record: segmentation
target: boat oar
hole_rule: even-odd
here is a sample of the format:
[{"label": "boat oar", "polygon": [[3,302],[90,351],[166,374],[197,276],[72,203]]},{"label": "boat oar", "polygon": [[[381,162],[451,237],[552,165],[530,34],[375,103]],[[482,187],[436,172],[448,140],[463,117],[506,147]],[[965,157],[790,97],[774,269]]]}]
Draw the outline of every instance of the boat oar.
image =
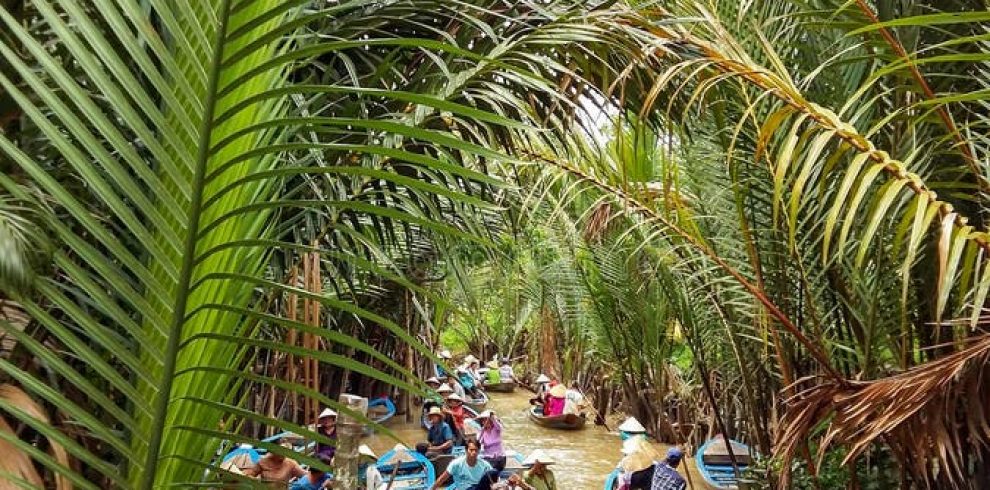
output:
[{"label": "boat oar", "polygon": [[385,489],[386,490],[391,490],[392,487],[395,481],[396,476],[400,468],[401,462],[397,460],[392,471],[390,476],[389,481]]},{"label": "boat oar", "polygon": [[577,390],[588,403],[587,404],[594,413],[596,420],[602,420],[602,426],[607,430],[605,431],[611,432],[611,430],[607,424],[606,418],[601,414],[597,410],[591,402],[591,398],[582,391],[581,390]]}]

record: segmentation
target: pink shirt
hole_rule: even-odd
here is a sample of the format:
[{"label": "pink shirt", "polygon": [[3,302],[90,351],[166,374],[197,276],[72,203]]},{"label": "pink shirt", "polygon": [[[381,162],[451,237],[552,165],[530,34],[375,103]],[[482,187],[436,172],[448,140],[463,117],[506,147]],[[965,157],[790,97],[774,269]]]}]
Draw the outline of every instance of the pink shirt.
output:
[{"label": "pink shirt", "polygon": [[549,416],[554,416],[563,414],[563,411],[565,403],[565,398],[560,398],[552,396],[548,396],[546,415]]},{"label": "pink shirt", "polygon": [[502,441],[502,426],[500,422],[495,420],[490,427],[483,428],[477,437],[482,446],[482,453],[483,457],[491,458],[495,458],[504,456],[504,451]]}]

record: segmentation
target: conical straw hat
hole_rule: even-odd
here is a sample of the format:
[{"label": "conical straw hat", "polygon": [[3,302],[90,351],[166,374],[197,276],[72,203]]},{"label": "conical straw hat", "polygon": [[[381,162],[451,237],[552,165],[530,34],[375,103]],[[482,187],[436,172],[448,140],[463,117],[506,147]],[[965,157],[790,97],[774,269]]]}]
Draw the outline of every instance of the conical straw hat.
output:
[{"label": "conical straw hat", "polygon": [[551,388],[549,392],[551,396],[559,398],[564,398],[566,395],[566,386],[559,384]]},{"label": "conical straw hat", "polygon": [[617,428],[621,431],[629,433],[645,433],[646,429],[642,425],[635,417],[629,417]]},{"label": "conical straw hat", "polygon": [[544,451],[537,449],[526,458],[522,464],[525,466],[531,466],[537,463],[537,462],[542,463],[545,465],[555,464],[555,460],[548,455]]}]

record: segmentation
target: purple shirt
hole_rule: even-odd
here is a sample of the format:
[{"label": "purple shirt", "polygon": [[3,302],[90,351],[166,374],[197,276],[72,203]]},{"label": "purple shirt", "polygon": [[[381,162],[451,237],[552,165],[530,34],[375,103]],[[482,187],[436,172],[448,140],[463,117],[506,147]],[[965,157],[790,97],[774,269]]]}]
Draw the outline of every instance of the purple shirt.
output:
[{"label": "purple shirt", "polygon": [[478,440],[482,446],[482,456],[489,458],[504,457],[504,451],[502,441],[502,426],[499,421],[494,420],[491,426],[482,429],[478,436]]}]

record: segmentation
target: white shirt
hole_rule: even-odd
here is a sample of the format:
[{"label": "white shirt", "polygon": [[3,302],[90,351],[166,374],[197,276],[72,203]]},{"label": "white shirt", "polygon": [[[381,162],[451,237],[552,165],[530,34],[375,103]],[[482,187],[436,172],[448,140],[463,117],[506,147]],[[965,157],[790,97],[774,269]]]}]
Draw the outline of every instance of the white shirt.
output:
[{"label": "white shirt", "polygon": [[384,484],[384,480],[380,472],[375,464],[369,464],[366,471],[366,490],[379,490]]},{"label": "white shirt", "polygon": [[500,376],[502,382],[507,382],[514,379],[514,373],[513,368],[509,365],[504,365],[499,368],[499,372]]}]

